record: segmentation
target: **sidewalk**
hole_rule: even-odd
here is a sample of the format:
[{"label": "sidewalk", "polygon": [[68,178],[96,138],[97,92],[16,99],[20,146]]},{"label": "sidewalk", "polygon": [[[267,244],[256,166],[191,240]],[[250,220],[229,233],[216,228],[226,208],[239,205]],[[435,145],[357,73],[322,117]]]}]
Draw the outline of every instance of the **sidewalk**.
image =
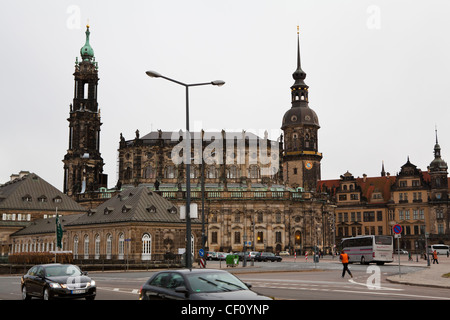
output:
[{"label": "sidewalk", "polygon": [[[444,274],[450,274],[450,259],[445,256],[440,256],[438,260],[440,264],[433,264],[430,258],[430,266],[428,267],[425,260],[424,265],[425,269],[419,271],[398,275],[391,276],[386,279],[393,283],[407,284],[412,285],[433,287],[446,288],[450,289],[450,277],[443,277]],[[401,266],[402,265],[406,265],[406,262],[402,262]]]}]

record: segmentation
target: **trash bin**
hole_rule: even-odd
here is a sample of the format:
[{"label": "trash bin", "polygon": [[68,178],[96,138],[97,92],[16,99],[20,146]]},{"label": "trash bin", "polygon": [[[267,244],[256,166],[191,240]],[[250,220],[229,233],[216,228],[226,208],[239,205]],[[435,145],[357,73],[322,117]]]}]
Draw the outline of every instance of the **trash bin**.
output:
[{"label": "trash bin", "polygon": [[319,263],[319,256],[320,255],[316,254],[314,256],[314,261],[315,263]]},{"label": "trash bin", "polygon": [[239,256],[237,255],[231,254],[226,256],[226,263],[227,267],[232,266],[230,267],[234,267],[238,265],[239,263]]}]

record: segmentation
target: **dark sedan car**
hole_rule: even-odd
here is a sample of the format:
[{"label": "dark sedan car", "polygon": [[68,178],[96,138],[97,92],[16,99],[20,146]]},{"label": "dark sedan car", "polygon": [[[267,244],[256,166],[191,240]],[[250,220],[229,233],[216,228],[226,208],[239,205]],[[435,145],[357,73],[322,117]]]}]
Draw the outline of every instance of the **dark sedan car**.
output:
[{"label": "dark sedan car", "polygon": [[76,265],[68,264],[46,264],[33,266],[21,279],[22,300],[29,300],[32,296],[42,298],[48,300],[55,298],[84,298],[88,300],[95,300],[96,292],[96,288],[95,281],[88,277],[86,273],[81,271]]},{"label": "dark sedan car", "polygon": [[260,252],[256,254],[255,259],[255,260],[260,261],[275,261],[280,262],[282,261],[282,257],[269,252]]},{"label": "dark sedan car", "polygon": [[210,269],[194,269],[190,270],[180,270],[162,271],[155,274],[143,285],[140,291],[140,300],[271,300],[269,297],[263,296],[249,289],[250,286],[242,282],[237,277],[226,271]]}]

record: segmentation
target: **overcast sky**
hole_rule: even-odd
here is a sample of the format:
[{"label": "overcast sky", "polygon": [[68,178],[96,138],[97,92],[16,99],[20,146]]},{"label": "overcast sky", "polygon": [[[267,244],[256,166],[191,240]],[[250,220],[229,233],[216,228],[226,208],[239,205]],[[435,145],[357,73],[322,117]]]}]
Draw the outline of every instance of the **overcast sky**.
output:
[{"label": "overcast sky", "polygon": [[323,152],[322,179],[337,179],[348,170],[355,176],[379,176],[383,160],[387,171],[395,176],[409,156],[412,163],[424,171],[433,159],[436,125],[444,161],[450,161],[450,128],[449,124],[450,90],[450,1],[350,0],[238,0],[62,1],[22,1],[4,1],[0,12],[1,66],[0,184],[8,181],[11,174],[24,170],[34,172],[61,190],[63,186],[63,158],[67,151],[69,106],[73,99],[73,77],[75,60],[85,41],[85,25],[89,20],[91,35],[90,40],[99,68],[98,100],[102,119],[101,152],[111,188],[117,183],[117,153],[121,132],[127,141],[133,139],[138,128],[142,136],[153,130],[176,131],[185,128],[185,89],[169,81],[148,78],[144,71],[152,70],[186,83],[204,82],[219,79],[227,83],[222,87],[208,86],[191,88],[190,94],[191,129],[267,132],[273,140],[279,136],[283,114],[290,108],[290,87],[294,82],[292,75],[296,68],[297,24],[300,28],[302,69],[307,73],[310,105],[319,117],[319,152]]}]

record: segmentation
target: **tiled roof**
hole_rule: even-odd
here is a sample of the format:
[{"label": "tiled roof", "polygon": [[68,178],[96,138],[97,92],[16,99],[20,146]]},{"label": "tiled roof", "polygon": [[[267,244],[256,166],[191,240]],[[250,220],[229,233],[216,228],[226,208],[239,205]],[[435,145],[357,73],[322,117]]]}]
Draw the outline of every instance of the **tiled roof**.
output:
[{"label": "tiled roof", "polygon": [[[52,233],[56,233],[56,218],[54,217],[52,218],[38,219],[33,221],[26,227],[12,234],[11,236],[19,236],[37,234]],[[69,215],[59,216],[59,218],[64,231],[65,225],[81,217],[84,214],[73,214]]]},{"label": "tiled roof", "polygon": [[[119,194],[100,205],[94,210],[90,210],[78,219],[67,225],[81,225],[126,222],[156,222],[179,223],[185,222],[180,217],[179,209],[169,201],[145,187],[138,187],[124,190]],[[191,219],[192,223],[200,223],[199,219]]]},{"label": "tiled roof", "polygon": [[6,183],[0,186],[0,209],[32,210],[55,211],[57,207],[59,211],[75,211],[84,212],[87,210],[65,194],[60,191],[56,188],[34,173],[30,173],[22,177]]}]

